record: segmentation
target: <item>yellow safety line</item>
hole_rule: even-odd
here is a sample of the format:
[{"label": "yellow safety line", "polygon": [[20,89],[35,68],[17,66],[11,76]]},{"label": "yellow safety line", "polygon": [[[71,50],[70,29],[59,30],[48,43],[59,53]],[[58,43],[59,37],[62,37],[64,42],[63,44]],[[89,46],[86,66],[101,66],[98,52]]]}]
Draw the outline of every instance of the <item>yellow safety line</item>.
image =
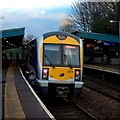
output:
[{"label": "yellow safety line", "polygon": [[25,115],[23,111],[23,109],[21,103],[19,99],[19,97],[17,93],[14,79],[14,69],[16,62],[12,62],[14,63],[11,63],[10,67],[8,68],[6,80],[5,91],[5,97],[4,106],[5,118],[24,118],[25,120]]}]

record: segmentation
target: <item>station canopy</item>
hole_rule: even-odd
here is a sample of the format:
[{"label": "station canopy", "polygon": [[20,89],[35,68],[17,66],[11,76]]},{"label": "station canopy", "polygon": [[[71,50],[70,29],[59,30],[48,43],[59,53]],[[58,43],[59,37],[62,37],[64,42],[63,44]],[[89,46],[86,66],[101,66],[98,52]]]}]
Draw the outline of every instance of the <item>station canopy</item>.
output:
[{"label": "station canopy", "polygon": [[2,49],[4,50],[5,49],[9,49],[21,47],[22,45],[24,34],[25,28],[13,28],[15,29],[11,29],[1,30],[0,33],[0,38],[2,38]]},{"label": "station canopy", "polygon": [[90,39],[91,41],[91,39],[105,41],[107,42],[120,43],[120,41],[119,36],[115,35],[103,34],[98,33],[86,32],[78,31],[76,31],[71,34],[74,34],[79,37],[82,38]]}]

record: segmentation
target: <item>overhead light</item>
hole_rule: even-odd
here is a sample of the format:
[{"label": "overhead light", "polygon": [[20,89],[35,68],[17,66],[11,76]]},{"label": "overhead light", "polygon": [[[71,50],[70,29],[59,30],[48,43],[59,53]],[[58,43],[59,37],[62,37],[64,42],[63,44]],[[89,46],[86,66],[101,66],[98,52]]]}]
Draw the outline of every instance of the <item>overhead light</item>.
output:
[{"label": "overhead light", "polygon": [[111,23],[116,22],[115,20],[110,20]]},{"label": "overhead light", "polygon": [[7,41],[6,41],[7,43],[9,42]]}]

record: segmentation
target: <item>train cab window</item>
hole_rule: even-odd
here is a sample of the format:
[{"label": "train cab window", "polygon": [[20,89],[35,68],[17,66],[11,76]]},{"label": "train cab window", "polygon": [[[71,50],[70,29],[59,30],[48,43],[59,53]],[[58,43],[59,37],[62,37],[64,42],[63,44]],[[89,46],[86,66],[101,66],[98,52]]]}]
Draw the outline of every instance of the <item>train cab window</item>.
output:
[{"label": "train cab window", "polygon": [[52,44],[44,44],[44,56],[43,65],[53,66],[57,66],[70,67],[80,67],[80,59],[79,55],[80,51],[79,53],[80,49],[79,46],[70,45]]},{"label": "train cab window", "polygon": [[65,45],[63,47],[64,53],[63,58],[63,62],[64,66],[78,67],[80,66],[79,52],[80,49],[79,46],[75,46]]},{"label": "train cab window", "polygon": [[61,58],[60,49],[60,45],[49,45],[51,44],[47,45],[47,43],[44,47],[44,65],[49,65],[54,64],[52,65],[59,66],[61,63]]}]

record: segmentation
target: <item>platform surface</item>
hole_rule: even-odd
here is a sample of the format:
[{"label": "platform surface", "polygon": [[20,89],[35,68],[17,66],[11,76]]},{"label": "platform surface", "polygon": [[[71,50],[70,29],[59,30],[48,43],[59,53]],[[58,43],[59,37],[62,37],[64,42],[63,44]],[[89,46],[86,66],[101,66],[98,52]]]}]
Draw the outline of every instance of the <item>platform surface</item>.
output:
[{"label": "platform surface", "polygon": [[13,62],[9,67],[7,72],[6,81],[5,90],[4,107],[4,117],[7,118],[39,118],[50,119],[50,117],[43,108],[42,106],[31,91],[30,89],[21,75],[20,72],[19,68],[16,66],[16,62]]},{"label": "platform surface", "polygon": [[120,66],[116,66],[108,65],[94,65],[88,64],[84,64],[85,69],[86,68],[89,68],[98,70],[112,73],[120,75]]}]

